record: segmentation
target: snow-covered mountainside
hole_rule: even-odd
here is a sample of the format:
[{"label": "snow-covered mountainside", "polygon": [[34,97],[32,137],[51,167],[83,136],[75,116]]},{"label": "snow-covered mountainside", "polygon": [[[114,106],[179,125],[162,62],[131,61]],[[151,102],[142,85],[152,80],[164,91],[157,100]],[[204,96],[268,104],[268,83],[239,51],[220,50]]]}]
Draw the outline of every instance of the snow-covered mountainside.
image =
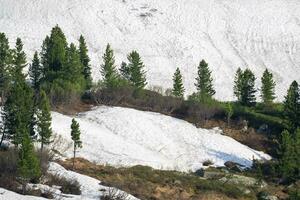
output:
[{"label": "snow-covered mountainside", "polygon": [[[256,151],[240,143],[229,137],[221,135],[219,130],[215,129],[211,130],[203,129],[199,129],[187,122],[157,113],[139,111],[126,108],[100,106],[91,111],[79,114],[76,118],[80,125],[82,132],[81,136],[83,144],[83,148],[79,149],[78,156],[100,164],[108,163],[117,166],[147,165],[159,169],[168,169],[183,171],[196,170],[202,167],[202,163],[207,160],[211,160],[216,166],[222,166],[227,161],[234,161],[242,164],[246,166],[250,166],[253,159],[269,159],[269,156],[261,152]],[[60,145],[55,144],[55,148],[63,153],[67,157],[72,157],[72,142],[70,138],[70,131],[71,117],[54,112],[52,115],[53,119],[52,126],[54,132],[61,136],[58,141],[66,141]]]},{"label": "snow-covered mountainside", "polygon": [[233,99],[232,86],[234,74],[238,67],[244,68],[249,67],[260,78],[264,69],[269,68],[274,74],[277,84],[277,95],[282,99],[291,80],[300,80],[300,0],[294,0],[189,0],[53,0],[0,0],[0,32],[5,32],[10,38],[12,42],[19,35],[24,41],[25,47],[31,58],[34,51],[39,49],[42,41],[54,25],[59,24],[71,42],[75,42],[81,33],[86,37],[92,59],[94,79],[99,78],[99,65],[106,44],[110,42],[115,50],[118,65],[122,60],[126,61],[126,54],[134,49],[138,50],[142,56],[147,67],[149,85],[158,85],[166,88],[171,87],[173,74],[176,67],[180,67],[184,76],[184,82],[188,93],[194,91],[194,79],[196,75],[196,67],[201,59],[205,59],[213,71],[214,81],[217,91],[216,98],[221,99]]},{"label": "snow-covered mountainside", "polygon": [[[70,199],[75,200],[99,200],[102,195],[110,193],[108,192],[113,189],[105,186],[102,186],[100,181],[96,179],[71,171],[67,170],[58,164],[56,163],[50,163],[49,166],[48,173],[58,176],[63,177],[67,180],[74,180],[78,182],[80,186],[81,195],[77,195],[65,194],[61,193],[61,191],[56,188],[45,185],[39,184],[31,184],[27,186],[33,189],[39,189],[45,192],[47,191],[54,195],[54,199],[61,200],[66,200]],[[2,188],[0,188],[0,200],[46,200],[46,198],[40,197],[26,196],[12,192]],[[126,194],[128,200],[138,200],[138,199],[128,194]],[[115,194],[123,194],[124,192],[114,188]]]}]

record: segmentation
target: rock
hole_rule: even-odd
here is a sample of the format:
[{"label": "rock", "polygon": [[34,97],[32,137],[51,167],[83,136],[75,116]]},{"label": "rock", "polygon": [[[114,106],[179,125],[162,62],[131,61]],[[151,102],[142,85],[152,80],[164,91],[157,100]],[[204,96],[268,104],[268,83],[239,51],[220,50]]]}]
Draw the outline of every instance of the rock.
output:
[{"label": "rock", "polygon": [[278,200],[278,197],[268,194],[270,193],[265,192],[261,192],[257,195],[258,199],[259,200]]},{"label": "rock", "polygon": [[263,188],[267,186],[267,183],[263,181],[260,181],[254,178],[240,175],[227,175],[227,176],[220,179],[218,180],[224,183],[228,183],[231,184],[247,186],[252,187],[256,187]]},{"label": "rock", "polygon": [[219,179],[225,175],[224,172],[218,171],[212,171],[201,169],[200,169],[195,172],[197,176],[204,177],[202,178],[209,179]]},{"label": "rock", "polygon": [[240,164],[230,161],[225,162],[224,164],[228,169],[233,171],[240,172],[244,171],[244,166]]}]

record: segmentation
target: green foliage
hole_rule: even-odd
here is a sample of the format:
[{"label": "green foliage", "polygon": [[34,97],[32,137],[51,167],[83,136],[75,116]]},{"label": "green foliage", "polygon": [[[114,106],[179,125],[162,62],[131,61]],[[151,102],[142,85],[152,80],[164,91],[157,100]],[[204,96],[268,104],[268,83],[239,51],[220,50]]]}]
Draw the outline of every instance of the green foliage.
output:
[{"label": "green foliage", "polygon": [[7,93],[9,86],[9,78],[10,80],[9,72],[11,67],[12,61],[12,53],[9,47],[9,42],[4,33],[0,33],[0,83],[1,99],[1,103],[3,103],[5,94]]},{"label": "green foliage", "polygon": [[36,180],[40,177],[41,173],[41,171],[38,159],[36,155],[35,154],[33,145],[30,138],[29,133],[26,129],[25,126],[21,133],[22,137],[21,147],[19,151],[18,169],[18,173],[20,177],[26,181],[32,180]]},{"label": "green foliage", "polygon": [[119,68],[121,76],[125,79],[125,80],[130,81],[131,73],[130,74],[130,69],[126,62],[122,62],[121,65],[120,70]]},{"label": "green foliage", "polygon": [[105,53],[103,56],[103,64],[101,65],[101,69],[100,71],[104,80],[104,83],[107,88],[113,88],[117,87],[119,79],[119,75],[117,72],[115,64],[115,59],[113,51],[111,48],[110,44],[108,44],[106,48]]},{"label": "green foliage", "polygon": [[140,56],[137,51],[132,51],[127,57],[129,62],[128,65],[128,66],[130,73],[130,79],[129,79],[133,86],[137,89],[142,89],[147,85],[145,71],[144,72],[144,67],[145,67],[142,61]]},{"label": "green foliage", "polygon": [[42,90],[40,94],[39,102],[38,106],[37,117],[37,131],[39,135],[39,142],[41,142],[41,153],[43,150],[44,145],[50,144],[51,143],[50,138],[52,134],[51,123],[52,117],[51,119],[50,106],[49,101],[47,96],[45,92]]},{"label": "green foliage", "polygon": [[174,72],[173,81],[173,88],[172,92],[173,96],[181,98],[183,98],[185,89],[184,89],[182,77],[181,73],[179,69],[180,68],[177,68],[175,74]]},{"label": "green foliage", "polygon": [[13,68],[11,73],[12,77],[14,80],[18,80],[21,79],[21,81],[25,81],[25,76],[23,73],[23,69],[27,66],[26,59],[26,55],[24,51],[23,50],[23,44],[20,38],[17,38],[16,43],[15,49],[13,51]]},{"label": "green foliage", "polygon": [[238,69],[235,76],[234,87],[234,93],[238,100],[242,105],[250,106],[254,105],[256,100],[255,93],[256,92],[255,85],[255,81],[256,79],[254,75],[251,70],[247,69],[243,71],[239,68]]},{"label": "green foliage", "polygon": [[198,77],[196,78],[196,82],[197,81],[195,85],[199,94],[202,96],[212,97],[215,93],[215,91],[213,87],[213,80],[211,76],[211,71],[210,71],[207,63],[203,60],[202,60],[199,65],[198,68]]},{"label": "green foliage", "polygon": [[275,98],[275,81],[273,79],[273,74],[271,73],[266,69],[264,72],[262,77],[261,80],[262,85],[261,90],[261,97],[264,104],[268,105],[272,104]]},{"label": "green foliage", "polygon": [[230,120],[234,113],[232,104],[229,102],[225,104],[225,109],[227,120],[228,125],[230,125]]},{"label": "green foliage", "polygon": [[88,50],[84,37],[81,35],[79,39],[79,50],[80,60],[83,67],[82,73],[83,73],[85,81],[86,89],[90,89],[92,86],[92,78],[91,74],[90,59],[88,55]]},{"label": "green foliage", "polygon": [[37,92],[39,91],[42,77],[42,73],[43,73],[40,63],[39,57],[37,52],[35,52],[32,63],[29,68],[29,73],[30,79],[32,83],[33,89]]},{"label": "green foliage", "polygon": [[286,97],[285,95],[284,106],[284,114],[285,118],[287,121],[287,126],[290,131],[293,132],[299,127],[300,127],[300,95],[298,83],[295,81],[293,81],[289,88]]},{"label": "green foliage", "polygon": [[78,148],[82,148],[82,141],[80,139],[81,132],[80,131],[79,123],[73,118],[72,120],[71,129],[71,137],[73,141],[73,155],[74,153],[73,160],[73,167],[74,169],[74,164],[76,155],[76,151]]}]

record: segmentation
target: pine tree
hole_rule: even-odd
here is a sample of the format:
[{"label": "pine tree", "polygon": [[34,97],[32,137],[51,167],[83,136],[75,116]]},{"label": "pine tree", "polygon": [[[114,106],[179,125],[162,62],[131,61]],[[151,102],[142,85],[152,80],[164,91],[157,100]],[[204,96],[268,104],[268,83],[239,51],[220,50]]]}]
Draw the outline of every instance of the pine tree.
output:
[{"label": "pine tree", "polygon": [[120,71],[121,76],[126,80],[129,81],[131,76],[130,73],[130,69],[126,62],[122,62],[121,64]]},{"label": "pine tree", "polygon": [[12,86],[6,101],[4,105],[2,114],[3,116],[3,120],[4,134],[8,137],[12,139],[12,143],[16,146],[20,145],[22,141],[22,136],[20,135],[24,126],[30,131],[30,126],[32,118],[33,98],[33,92],[31,88],[27,85],[23,79],[16,79]]},{"label": "pine tree", "polygon": [[106,48],[105,53],[103,56],[103,62],[104,62],[101,66],[101,73],[104,79],[104,83],[107,88],[113,88],[117,86],[118,82],[119,76],[117,72],[115,64],[115,60],[113,52],[109,43]]},{"label": "pine tree", "polygon": [[172,92],[173,96],[181,98],[183,98],[185,89],[184,89],[182,77],[181,73],[179,69],[180,68],[177,68],[174,74],[173,79],[173,88]]},{"label": "pine tree", "polygon": [[71,136],[74,144],[73,145],[73,170],[74,168],[76,154],[76,150],[79,148],[82,148],[82,143],[80,139],[81,131],[80,133],[80,128],[78,122],[74,119],[72,119],[71,130]]},{"label": "pine tree", "polygon": [[144,71],[144,67],[145,67],[142,61],[140,56],[137,51],[132,51],[127,57],[129,62],[128,65],[128,66],[130,70],[130,81],[133,85],[135,88],[139,90],[144,88],[147,84],[146,79],[146,72]]},{"label": "pine tree", "polygon": [[79,39],[79,50],[80,60],[83,66],[83,70],[82,72],[84,76],[86,84],[86,89],[90,89],[92,86],[91,68],[89,62],[90,64],[90,59],[88,55],[88,50],[84,37],[81,35]]},{"label": "pine tree", "polygon": [[42,69],[40,63],[40,62],[37,51],[36,53],[35,51],[32,63],[29,68],[29,73],[30,79],[32,83],[33,88],[35,91],[36,94],[39,91],[42,77]]},{"label": "pine tree", "polygon": [[28,182],[31,180],[36,180],[40,177],[41,173],[41,171],[37,156],[35,155],[34,148],[27,129],[25,124],[22,124],[23,129],[20,129],[20,135],[22,135],[22,138],[21,147],[19,151],[19,157],[17,165],[18,165],[18,173],[22,180],[23,184],[22,183],[23,189],[23,194],[25,191],[27,181]]},{"label": "pine tree", "polygon": [[295,157],[293,145],[293,140],[289,132],[287,131],[283,131],[281,135],[281,139],[278,153],[280,157],[279,163],[280,161],[280,171],[283,177],[288,178],[289,178],[292,176],[293,176],[295,168]]},{"label": "pine tree", "polygon": [[233,91],[234,89],[234,94],[237,98],[240,103],[241,99],[241,95],[242,81],[243,71],[240,69],[242,68],[238,68],[236,72],[234,82],[234,86]]},{"label": "pine tree", "polygon": [[50,51],[50,37],[48,36],[47,35],[43,42],[41,49],[40,56],[41,60],[42,82],[43,82],[47,81],[45,79],[48,75],[50,70],[49,66],[50,60],[49,62],[50,55],[49,57]]},{"label": "pine tree", "polygon": [[213,87],[213,80],[211,76],[211,71],[210,71],[207,63],[203,60],[202,60],[199,65],[198,68],[198,77],[196,78],[196,82],[197,81],[195,85],[199,94],[203,97],[207,97],[211,98],[215,93],[215,91]]},{"label": "pine tree", "polygon": [[294,136],[294,146],[295,156],[295,160],[296,164],[295,164],[298,175],[297,173],[298,178],[300,178],[300,129],[298,128],[295,133]]},{"label": "pine tree", "polygon": [[261,90],[261,97],[264,104],[268,105],[272,104],[275,98],[275,83],[273,79],[273,74],[271,73],[266,69],[264,72],[262,77],[261,80],[262,85]]},{"label": "pine tree", "polygon": [[299,126],[300,128],[300,97],[299,86],[297,82],[295,81],[293,81],[289,88],[286,97],[285,95],[284,106],[284,114],[287,124],[287,128],[291,131],[289,132],[294,132]]},{"label": "pine tree", "polygon": [[255,86],[255,82],[256,78],[255,77],[251,70],[247,69],[243,72],[241,79],[241,85],[240,90],[241,88],[240,94],[241,98],[241,102],[243,105],[250,106],[254,104],[255,104],[256,99],[255,95],[256,91]]},{"label": "pine tree", "polygon": [[23,73],[23,69],[27,66],[26,59],[26,55],[23,49],[23,44],[20,38],[17,38],[16,45],[15,50],[14,48],[13,61],[13,70],[12,75],[15,81],[17,79],[22,79],[23,82],[25,80],[25,76]]},{"label": "pine tree", "polygon": [[41,154],[43,151],[44,145],[47,145],[51,143],[50,138],[52,134],[51,123],[52,117],[51,119],[50,106],[49,101],[47,96],[45,92],[42,90],[40,93],[40,101],[38,105],[37,118],[37,131],[39,135],[39,142],[41,142]]}]

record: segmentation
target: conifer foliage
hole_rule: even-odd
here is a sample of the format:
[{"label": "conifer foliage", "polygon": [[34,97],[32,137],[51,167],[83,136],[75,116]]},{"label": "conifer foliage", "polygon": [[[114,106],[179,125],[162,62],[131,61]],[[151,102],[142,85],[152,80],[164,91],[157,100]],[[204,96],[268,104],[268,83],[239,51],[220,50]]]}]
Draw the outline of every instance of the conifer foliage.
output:
[{"label": "conifer foliage", "polygon": [[179,69],[180,68],[177,68],[173,76],[173,84],[172,95],[176,97],[183,98],[185,89],[184,89],[182,77],[181,73]]},{"label": "conifer foliage", "polygon": [[39,53],[35,52],[34,55],[32,62],[32,63],[29,68],[29,75],[33,88],[37,94],[38,90],[39,92],[42,76],[43,72],[41,66],[38,54]]},{"label": "conifer foliage", "polygon": [[273,79],[273,74],[268,71],[268,69],[267,68],[264,72],[262,77],[261,80],[262,85],[261,90],[261,97],[264,104],[268,105],[272,104],[275,98],[275,81]]},{"label": "conifer foliage", "polygon": [[80,139],[81,132],[80,131],[79,123],[74,119],[72,119],[71,130],[71,135],[73,142],[73,170],[74,168],[76,153],[76,152],[78,148],[82,148],[82,143]]},{"label": "conifer foliage", "polygon": [[199,65],[198,67],[198,71],[197,73],[198,75],[196,79],[196,83],[195,85],[199,94],[204,97],[209,97],[211,98],[215,93],[215,91],[213,87],[213,79],[211,76],[211,72],[209,69],[208,64],[204,61],[206,60],[202,60]]},{"label": "conifer foliage", "polygon": [[86,89],[90,89],[92,86],[92,78],[91,74],[90,59],[88,55],[88,49],[86,43],[85,38],[81,35],[79,39],[79,50],[80,60],[83,66],[83,70],[82,72],[84,76],[85,80]]},{"label": "conifer foliage", "polygon": [[136,51],[132,51],[127,57],[129,62],[128,65],[128,66],[130,73],[130,77],[129,79],[132,85],[137,89],[142,89],[147,85],[146,78],[146,73],[144,70],[145,67],[138,52]]}]

